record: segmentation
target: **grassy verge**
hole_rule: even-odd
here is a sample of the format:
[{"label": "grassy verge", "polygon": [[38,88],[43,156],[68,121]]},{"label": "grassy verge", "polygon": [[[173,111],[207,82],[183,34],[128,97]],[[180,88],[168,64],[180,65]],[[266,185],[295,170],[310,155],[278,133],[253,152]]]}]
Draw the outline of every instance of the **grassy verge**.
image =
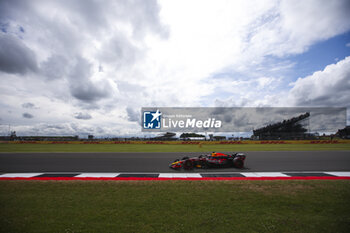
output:
[{"label": "grassy verge", "polygon": [[350,144],[254,144],[232,145],[209,144],[207,145],[174,145],[164,144],[166,145],[158,144],[0,144],[0,152],[189,152],[228,151],[306,151],[335,150],[350,150]]},{"label": "grassy verge", "polygon": [[149,232],[318,232],[350,232],[350,181],[338,181],[187,181],[137,181],[133,182],[113,181],[0,181],[0,232]]}]

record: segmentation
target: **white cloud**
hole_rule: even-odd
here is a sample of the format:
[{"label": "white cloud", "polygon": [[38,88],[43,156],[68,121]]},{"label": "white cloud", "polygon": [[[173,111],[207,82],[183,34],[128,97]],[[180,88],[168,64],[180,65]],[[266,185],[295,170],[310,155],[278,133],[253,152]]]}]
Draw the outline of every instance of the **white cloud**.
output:
[{"label": "white cloud", "polygon": [[321,4],[319,0],[295,1],[287,1],[279,1],[279,6],[271,9],[269,17],[265,17],[260,24],[254,28],[255,32],[250,39],[250,49],[268,55],[284,56],[290,54],[297,54],[306,51],[310,46],[316,42],[328,39],[332,37],[343,33],[349,30],[350,25],[347,19],[350,11],[350,3],[347,1],[328,1]]},{"label": "white cloud", "polygon": [[346,58],[340,61],[335,64],[328,65],[322,71],[318,71],[309,76],[302,78],[300,78],[294,83],[292,88],[289,93],[288,99],[291,104],[295,106],[317,106],[346,107],[350,107],[350,92],[349,94],[350,86],[350,57],[346,57]]}]

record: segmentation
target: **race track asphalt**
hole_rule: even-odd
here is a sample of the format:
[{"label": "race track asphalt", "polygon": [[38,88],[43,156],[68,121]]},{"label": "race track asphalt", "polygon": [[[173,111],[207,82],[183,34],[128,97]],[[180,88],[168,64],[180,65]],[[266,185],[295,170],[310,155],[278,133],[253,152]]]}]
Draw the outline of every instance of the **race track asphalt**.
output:
[{"label": "race track asphalt", "polygon": [[[187,155],[191,156],[203,154],[201,153],[180,153],[176,152],[166,153],[161,153],[156,153],[0,153],[0,173],[17,172],[175,172],[167,166],[173,161]],[[350,151],[263,151],[259,152],[255,151],[245,152],[247,156],[244,171],[256,172],[305,171],[350,171]],[[243,169],[227,168],[222,168],[218,169],[196,169],[192,172],[241,172]]]}]

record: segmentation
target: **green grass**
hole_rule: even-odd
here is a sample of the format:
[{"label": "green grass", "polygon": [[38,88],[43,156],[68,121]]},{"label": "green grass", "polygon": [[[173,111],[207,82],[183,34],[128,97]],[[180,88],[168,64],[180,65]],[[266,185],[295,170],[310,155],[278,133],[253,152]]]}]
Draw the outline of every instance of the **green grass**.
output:
[{"label": "green grass", "polygon": [[350,232],[350,181],[338,180],[334,181],[134,181],[130,182],[120,181],[0,181],[0,232],[46,232],[196,232],[318,232]]},{"label": "green grass", "polygon": [[350,144],[253,144],[231,145],[225,145],[215,144],[198,146],[200,145],[174,145],[168,144],[164,145],[158,144],[0,144],[0,152],[193,152],[230,151],[310,151],[317,150],[315,151],[326,150],[350,150]]}]

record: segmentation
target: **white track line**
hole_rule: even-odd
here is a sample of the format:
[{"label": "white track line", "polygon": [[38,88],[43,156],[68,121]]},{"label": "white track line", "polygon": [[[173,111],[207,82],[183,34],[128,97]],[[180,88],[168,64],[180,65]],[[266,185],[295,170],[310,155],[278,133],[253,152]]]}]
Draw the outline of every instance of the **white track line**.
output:
[{"label": "white track line", "polygon": [[[234,173],[236,174],[240,174],[246,177],[292,177],[281,172],[242,172],[240,173]],[[202,175],[199,173],[157,173],[159,178],[202,178]],[[127,173],[81,173],[74,177],[81,178],[112,178],[117,177],[121,174],[129,174]],[[7,173],[0,175],[0,178],[29,178],[34,177],[45,174],[51,174],[49,173]],[[350,171],[344,171],[334,172],[336,171],[330,172],[323,171],[318,173],[330,174],[329,175],[345,177],[350,177]],[[149,174],[147,173],[138,173],[141,174]],[[216,174],[214,172],[209,174]],[[218,173],[216,175],[220,175],[221,173]],[[302,172],[295,172],[298,173],[304,173]],[[228,173],[222,173],[223,174],[230,174]],[[310,172],[305,172],[308,173]]]},{"label": "white track line", "polygon": [[350,177],[350,172],[324,172],[324,173],[336,176],[339,176]]},{"label": "white track line", "polygon": [[21,177],[26,178],[28,178],[41,175],[45,173],[8,173],[0,175],[0,177],[13,178],[19,178],[17,177],[23,178]]},{"label": "white track line", "polygon": [[158,178],[201,178],[202,176],[198,173],[160,173]]},{"label": "white track line", "polygon": [[121,174],[119,173],[82,173],[74,177],[79,177],[84,178],[88,177],[95,178],[104,178],[102,177],[111,178],[116,177]]},{"label": "white track line", "polygon": [[239,173],[242,175],[246,177],[260,177],[262,176],[254,172],[248,172],[246,173]]},{"label": "white track line", "polygon": [[289,176],[280,172],[249,172],[245,173],[240,173],[246,177],[289,177]]}]

